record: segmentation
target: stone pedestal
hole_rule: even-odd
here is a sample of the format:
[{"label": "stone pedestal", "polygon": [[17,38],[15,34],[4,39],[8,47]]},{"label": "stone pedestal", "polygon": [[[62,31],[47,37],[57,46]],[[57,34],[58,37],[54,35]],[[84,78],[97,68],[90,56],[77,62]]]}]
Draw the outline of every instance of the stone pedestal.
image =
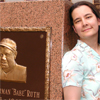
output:
[{"label": "stone pedestal", "polygon": [[[49,68],[50,81],[49,96],[50,100],[62,100],[63,98],[62,86],[61,77],[61,65],[62,57],[64,53],[64,51],[66,51],[70,49],[74,46],[75,42],[75,38],[73,38],[73,31],[71,31],[71,27],[70,26],[68,12],[69,8],[72,4],[69,0],[63,1],[63,0],[61,1],[44,1],[20,2],[0,3],[0,27],[38,27],[51,27],[51,37],[50,61],[50,70]],[[36,86],[31,86],[34,87]],[[65,41],[67,42],[64,42]],[[2,89],[2,86],[1,87]]]}]

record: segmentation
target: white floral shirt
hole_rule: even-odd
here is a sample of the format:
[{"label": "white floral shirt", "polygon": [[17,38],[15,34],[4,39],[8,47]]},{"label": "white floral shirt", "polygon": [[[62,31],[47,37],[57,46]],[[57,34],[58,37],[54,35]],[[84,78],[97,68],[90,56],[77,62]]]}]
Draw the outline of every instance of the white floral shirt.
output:
[{"label": "white floral shirt", "polygon": [[81,90],[81,100],[99,100],[100,96],[100,55],[91,48],[85,43],[80,40],[78,40],[76,46],[70,51],[66,52],[62,60],[62,82],[63,88],[67,86],[75,86],[83,88]]}]

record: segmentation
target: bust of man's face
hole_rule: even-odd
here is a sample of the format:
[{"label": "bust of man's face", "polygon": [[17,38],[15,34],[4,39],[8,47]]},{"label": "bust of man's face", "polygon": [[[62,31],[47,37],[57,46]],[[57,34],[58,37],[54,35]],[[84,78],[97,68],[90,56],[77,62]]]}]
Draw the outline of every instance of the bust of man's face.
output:
[{"label": "bust of man's face", "polygon": [[0,46],[0,66],[5,72],[9,72],[13,67],[14,69],[15,63],[16,65],[15,60],[15,56],[13,52],[9,49],[6,47]]}]

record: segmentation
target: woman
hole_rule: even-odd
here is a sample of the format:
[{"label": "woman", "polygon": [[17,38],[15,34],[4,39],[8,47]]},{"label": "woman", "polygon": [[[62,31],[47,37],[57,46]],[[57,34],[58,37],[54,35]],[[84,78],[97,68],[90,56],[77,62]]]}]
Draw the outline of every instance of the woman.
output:
[{"label": "woman", "polygon": [[74,48],[66,53],[65,54],[62,60],[62,82],[64,94],[64,100],[100,100],[100,46],[98,42],[98,32],[100,35],[99,31],[100,19],[99,14],[97,10],[94,5],[90,3],[85,1],[81,1],[74,4],[70,9],[69,14],[70,12],[70,17],[73,29],[78,34],[79,38],[79,40],[77,40],[77,43]]}]

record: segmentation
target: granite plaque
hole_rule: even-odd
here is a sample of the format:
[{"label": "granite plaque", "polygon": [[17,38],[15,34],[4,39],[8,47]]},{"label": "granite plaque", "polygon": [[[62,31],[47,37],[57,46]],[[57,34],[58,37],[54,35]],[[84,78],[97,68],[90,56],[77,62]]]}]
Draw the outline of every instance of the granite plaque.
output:
[{"label": "granite plaque", "polygon": [[[3,56],[6,59],[8,59],[8,62],[3,62],[5,61],[0,60],[0,100],[21,100],[25,99],[30,100],[37,100],[35,99],[45,100],[49,99],[49,77],[50,59],[50,40],[51,28],[49,27],[44,27],[40,28],[34,27],[1,27],[0,30],[0,48],[3,48],[1,49],[0,50],[0,58],[4,59]],[[16,63],[16,65],[20,65],[21,65],[24,70],[21,70],[21,67],[18,67],[16,66],[11,71],[3,70],[8,68],[3,68],[5,67],[5,63],[7,63],[9,67],[11,67],[9,63],[13,57]],[[11,57],[9,53],[11,51],[12,56]],[[24,73],[24,75],[22,78],[22,73]],[[12,55],[16,55],[16,57],[14,56]],[[17,52],[17,53],[15,52],[16,50]],[[13,59],[12,61],[14,62]],[[13,70],[16,69],[15,71]],[[5,50],[6,49],[8,50]],[[8,53],[5,53],[6,52]],[[1,67],[2,66],[4,67]]]}]

